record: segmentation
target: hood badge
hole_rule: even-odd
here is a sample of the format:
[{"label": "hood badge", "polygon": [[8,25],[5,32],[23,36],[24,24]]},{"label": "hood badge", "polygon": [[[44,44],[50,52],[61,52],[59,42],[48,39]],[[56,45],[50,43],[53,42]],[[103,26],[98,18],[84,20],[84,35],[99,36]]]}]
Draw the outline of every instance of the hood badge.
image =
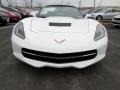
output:
[{"label": "hood badge", "polygon": [[63,44],[61,43],[65,42],[65,39],[61,38],[57,39],[54,40],[54,41],[59,44]]}]

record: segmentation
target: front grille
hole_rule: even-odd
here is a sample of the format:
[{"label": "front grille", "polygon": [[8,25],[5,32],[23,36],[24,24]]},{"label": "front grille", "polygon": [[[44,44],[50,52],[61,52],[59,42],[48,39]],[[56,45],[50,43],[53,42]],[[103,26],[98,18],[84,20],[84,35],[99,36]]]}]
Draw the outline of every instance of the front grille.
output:
[{"label": "front grille", "polygon": [[114,18],[114,20],[120,20],[120,18]]},{"label": "front grille", "polygon": [[120,23],[116,22],[111,22],[114,24],[120,24]]},{"label": "front grille", "polygon": [[32,59],[39,61],[42,61],[47,62],[60,64],[64,63],[68,63],[75,62],[84,61],[88,60],[93,59],[97,56],[97,50],[86,51],[84,52],[70,53],[61,54],[51,53],[44,52],[32,50],[23,48],[22,51],[22,55],[27,58]]},{"label": "front grille", "polygon": [[51,22],[50,21],[49,26],[53,26],[66,27],[70,27],[71,25],[71,23],[57,23]]}]

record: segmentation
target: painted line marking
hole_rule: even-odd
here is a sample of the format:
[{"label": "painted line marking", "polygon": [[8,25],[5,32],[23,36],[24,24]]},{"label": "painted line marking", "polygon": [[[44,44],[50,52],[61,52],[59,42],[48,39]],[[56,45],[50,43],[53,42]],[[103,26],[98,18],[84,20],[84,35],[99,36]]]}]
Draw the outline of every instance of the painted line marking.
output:
[{"label": "painted line marking", "polygon": [[0,27],[0,31],[2,29],[5,29],[13,27],[15,25],[12,25],[8,26]]},{"label": "painted line marking", "polygon": [[120,47],[120,44],[118,43],[112,42],[114,41],[109,40],[109,44],[110,43],[116,46]]}]

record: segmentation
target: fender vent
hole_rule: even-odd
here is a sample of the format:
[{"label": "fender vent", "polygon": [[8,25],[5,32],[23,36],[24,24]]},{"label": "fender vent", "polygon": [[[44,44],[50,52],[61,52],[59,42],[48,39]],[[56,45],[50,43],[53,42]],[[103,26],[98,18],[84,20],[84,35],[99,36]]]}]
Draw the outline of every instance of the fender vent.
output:
[{"label": "fender vent", "polygon": [[53,26],[64,27],[70,27],[71,25],[71,23],[57,23],[51,22],[50,21],[49,26]]}]

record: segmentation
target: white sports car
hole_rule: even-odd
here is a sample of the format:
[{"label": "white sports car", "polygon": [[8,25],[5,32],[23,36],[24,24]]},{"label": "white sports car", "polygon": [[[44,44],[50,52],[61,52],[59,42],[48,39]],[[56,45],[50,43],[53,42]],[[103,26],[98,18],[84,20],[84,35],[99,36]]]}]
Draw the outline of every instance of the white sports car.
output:
[{"label": "white sports car", "polygon": [[30,65],[38,68],[41,67],[48,66],[60,68],[69,67],[84,68],[100,61],[106,56],[106,51],[108,42],[108,38],[106,30],[104,26],[100,23],[94,20],[86,19],[82,18],[81,14],[77,8],[72,6],[58,5],[50,5],[42,8],[37,15],[37,17],[32,17],[24,19],[16,24],[14,27],[12,35],[12,41],[13,53],[15,57],[24,62]]}]

